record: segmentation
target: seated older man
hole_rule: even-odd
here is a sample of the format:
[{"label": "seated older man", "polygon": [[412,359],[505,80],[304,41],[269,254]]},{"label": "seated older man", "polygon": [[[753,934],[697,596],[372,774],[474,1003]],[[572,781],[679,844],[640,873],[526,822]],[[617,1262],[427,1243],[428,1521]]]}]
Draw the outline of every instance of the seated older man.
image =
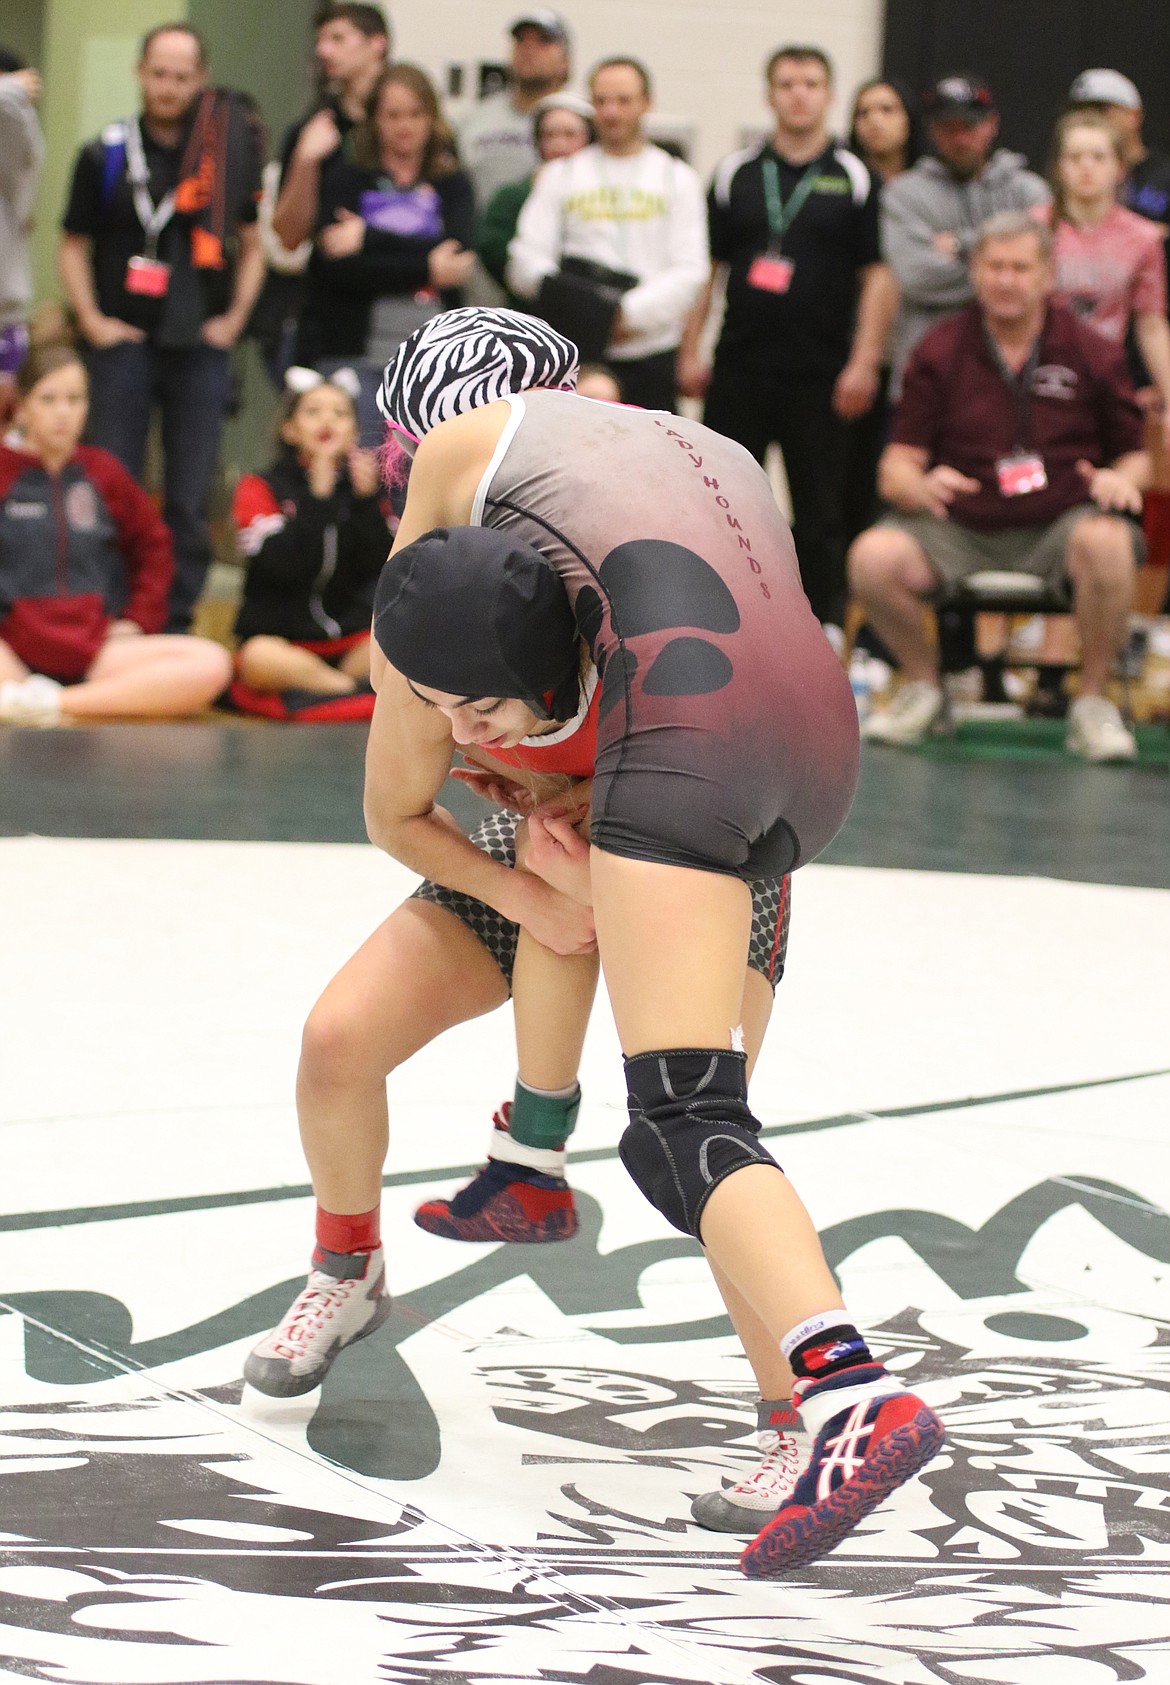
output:
[{"label": "seated older man", "polygon": [[879,472],[880,489],[893,511],[854,542],[849,561],[852,590],[901,665],[904,681],[889,707],[867,721],[866,736],[888,743],[913,744],[932,728],[943,706],[936,653],[924,625],[921,601],[981,570],[1022,572],[1071,587],[1082,652],[1079,693],[1069,712],[1067,747],[1088,760],[1129,760],[1136,754],[1135,740],[1105,692],[1112,664],[1124,645],[1143,536],[1131,517],[1139,513],[1150,464],[1141,448],[1142,422],[1120,351],[1051,299],[1051,239],[1046,227],[1020,212],[993,216],[982,227],[971,259],[975,300],[928,332],[912,355]]}]

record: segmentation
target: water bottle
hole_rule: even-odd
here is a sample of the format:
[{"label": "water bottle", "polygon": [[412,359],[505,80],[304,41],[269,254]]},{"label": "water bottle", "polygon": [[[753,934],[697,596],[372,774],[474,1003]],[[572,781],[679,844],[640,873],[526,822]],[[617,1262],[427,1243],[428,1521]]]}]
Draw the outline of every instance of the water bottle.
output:
[{"label": "water bottle", "polygon": [[863,723],[870,713],[873,688],[869,657],[866,651],[855,648],[851,655],[849,666],[849,679],[859,720]]}]

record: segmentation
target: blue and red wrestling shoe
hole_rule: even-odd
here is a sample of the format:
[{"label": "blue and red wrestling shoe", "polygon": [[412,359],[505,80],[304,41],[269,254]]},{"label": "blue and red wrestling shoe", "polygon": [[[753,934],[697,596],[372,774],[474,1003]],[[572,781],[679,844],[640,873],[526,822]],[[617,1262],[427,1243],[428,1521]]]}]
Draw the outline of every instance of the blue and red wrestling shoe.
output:
[{"label": "blue and red wrestling shoe", "polygon": [[424,1202],[414,1213],[414,1222],[426,1231],[456,1240],[482,1242],[552,1243],[569,1239],[577,1232],[578,1220],[572,1191],[564,1180],[514,1163],[489,1158],[472,1180],[449,1200],[437,1199]]},{"label": "blue and red wrestling shoe", "polygon": [[[866,1516],[937,1453],[944,1440],[943,1422],[927,1404],[912,1393],[892,1390],[897,1385],[878,1364],[846,1369],[821,1382],[796,1382],[794,1397],[811,1428],[819,1421],[810,1461],[788,1500],[740,1556],[741,1568],[751,1578],[771,1578],[812,1562],[830,1550]],[[888,1389],[875,1395],[872,1384],[886,1381]],[[826,1416],[838,1401],[837,1394],[841,1408]]]}]

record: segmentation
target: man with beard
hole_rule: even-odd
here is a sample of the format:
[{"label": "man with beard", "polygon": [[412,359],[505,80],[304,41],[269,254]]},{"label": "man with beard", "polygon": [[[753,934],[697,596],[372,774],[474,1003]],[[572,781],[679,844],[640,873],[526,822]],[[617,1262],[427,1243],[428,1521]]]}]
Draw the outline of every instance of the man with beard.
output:
[{"label": "man with beard", "polygon": [[198,33],[182,22],[157,26],[143,39],[137,73],[142,99],[141,114],[107,126],[77,157],[59,251],[59,274],[89,349],[91,442],[110,450],[136,479],[141,479],[152,407],[159,405],[164,459],[164,516],[173,533],[176,561],[166,631],[186,632],[211,557],[207,506],[229,394],[229,354],[248,318],[263,281],[264,265],[256,219],[263,145],[259,127],[242,98],[208,86],[204,45]]},{"label": "man with beard", "polygon": [[887,184],[882,194],[882,248],[900,288],[901,301],[892,341],[892,396],[900,391],[903,370],[912,350],[932,325],[971,302],[970,261],[979,228],[990,217],[1000,212],[1033,210],[1045,220],[1051,193],[1042,178],[1028,170],[1023,155],[995,146],[1000,121],[991,90],[978,78],[957,74],[941,78],[922,99],[933,156],[924,156],[908,171]]},{"label": "man with beard", "polygon": [[529,176],[539,163],[533,136],[533,114],[540,100],[565,88],[570,74],[569,39],[565,22],[552,10],[535,9],[517,17],[511,26],[512,47],[508,88],[477,103],[459,125],[457,135],[461,160],[472,180],[478,208],[483,209],[499,188]]}]

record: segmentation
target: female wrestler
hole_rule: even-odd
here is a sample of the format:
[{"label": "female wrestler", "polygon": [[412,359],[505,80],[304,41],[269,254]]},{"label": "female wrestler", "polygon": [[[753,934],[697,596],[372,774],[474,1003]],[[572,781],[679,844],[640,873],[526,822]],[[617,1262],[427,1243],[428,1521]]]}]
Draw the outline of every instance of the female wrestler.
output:
[{"label": "female wrestler", "polygon": [[[553,1241],[568,1238],[577,1228],[572,1193],[564,1179],[564,1148],[580,1102],[577,1068],[597,975],[589,899],[588,849],[573,830],[570,815],[586,810],[596,739],[598,691],[592,683],[573,719],[558,727],[532,716],[528,737],[513,748],[466,746],[470,777],[485,794],[511,803],[530,814],[525,824],[515,812],[491,814],[470,839],[500,875],[489,902],[427,882],[376,931],[327,988],[306,1024],[297,1087],[298,1114],[317,1199],[317,1247],[308,1281],[279,1326],[258,1343],[245,1364],[245,1378],[259,1391],[278,1397],[300,1396],[318,1386],[341,1349],[374,1332],[389,1312],[380,1229],[381,1176],[388,1138],[386,1075],[446,1028],[499,1006],[513,986],[520,1073],[513,1101],[497,1115],[486,1166],[450,1200],[428,1200],[415,1217],[429,1231],[464,1240]],[[729,1489],[700,1495],[691,1506],[696,1519],[721,1531],[752,1533],[791,1493],[801,1461],[791,1429],[791,1377],[766,1329],[749,1317],[739,1331],[761,1391],[756,1413],[760,1461]],[[770,1015],[772,991],[783,970],[788,914],[787,880],[752,884],[753,924],[741,1007],[749,1060],[754,1062]],[[516,873],[518,847],[526,870],[556,878],[564,887],[541,902],[546,934],[555,924],[561,947],[587,950],[556,956],[498,910]],[[407,815],[429,775],[429,796],[437,795],[451,761],[449,733],[432,718],[421,716],[415,775],[401,787]]]},{"label": "female wrestler", "polygon": [[[493,885],[482,855],[440,818],[426,783],[402,799],[422,715],[434,720],[435,744],[513,747],[537,718],[568,718],[583,644],[602,679],[591,817],[591,891],[598,946],[625,1059],[631,1121],[620,1148],[631,1177],[672,1224],[702,1241],[720,1283],[766,1326],[795,1372],[794,1398],[815,1447],[793,1495],[742,1556],[748,1574],[770,1576],[818,1557],[936,1452],[943,1438],[940,1419],[876,1362],[846,1313],[805,1208],[761,1141],[746,1099],[741,1010],[751,911],[748,882],[814,859],[844,820],[857,778],[857,725],[849,687],[803,595],[790,536],[761,471],[737,445],[671,415],[597,405],[571,395],[575,350],[544,326],[509,311],[454,311],[412,334],[388,368],[380,402],[390,424],[417,443],[406,509],[376,600],[373,681],[378,694],[367,762],[367,819],[372,839],[408,865],[468,894]],[[515,873],[514,913],[540,941],[539,879]]]}]

